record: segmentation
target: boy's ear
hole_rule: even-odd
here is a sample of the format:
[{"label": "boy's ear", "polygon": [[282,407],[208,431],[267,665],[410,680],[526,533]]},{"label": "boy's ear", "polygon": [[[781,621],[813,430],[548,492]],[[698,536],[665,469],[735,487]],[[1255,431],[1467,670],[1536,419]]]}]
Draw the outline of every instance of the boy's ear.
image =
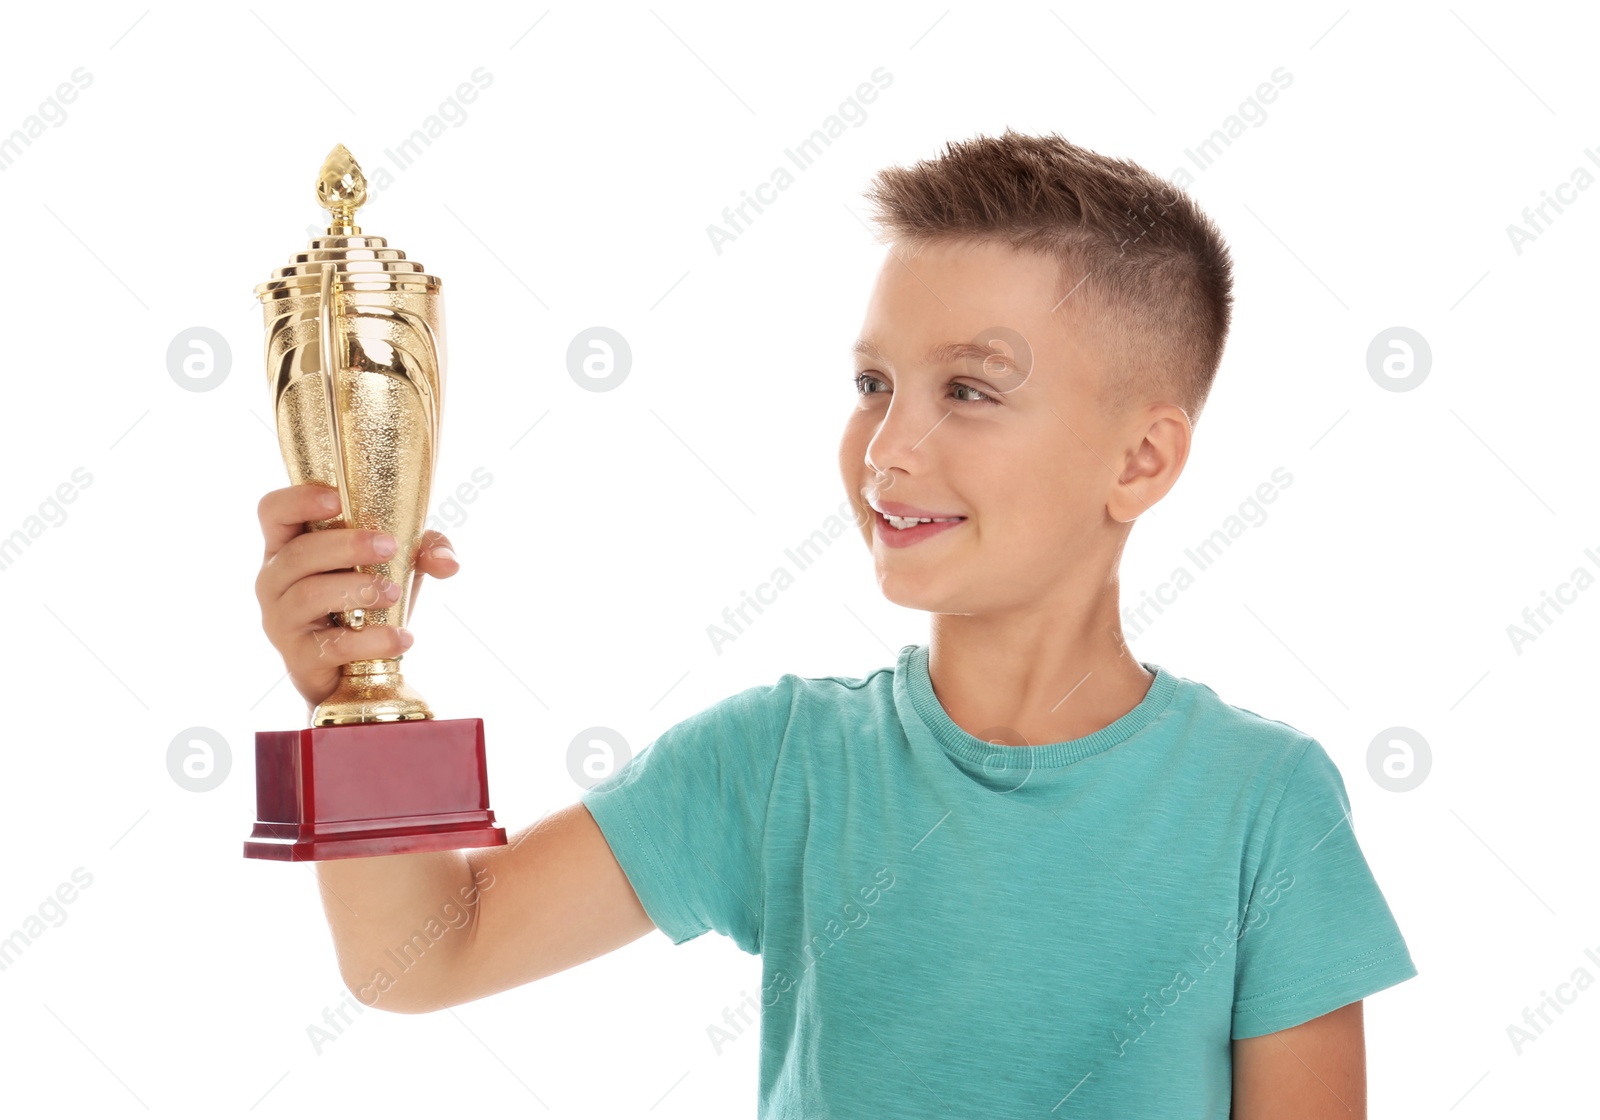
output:
[{"label": "boy's ear", "polygon": [[1135,520],[1158,502],[1172,489],[1185,466],[1191,445],[1192,431],[1187,414],[1179,407],[1172,405],[1154,405],[1148,410],[1133,429],[1129,442],[1131,446],[1122,472],[1108,495],[1108,513],[1118,523],[1127,523]]}]

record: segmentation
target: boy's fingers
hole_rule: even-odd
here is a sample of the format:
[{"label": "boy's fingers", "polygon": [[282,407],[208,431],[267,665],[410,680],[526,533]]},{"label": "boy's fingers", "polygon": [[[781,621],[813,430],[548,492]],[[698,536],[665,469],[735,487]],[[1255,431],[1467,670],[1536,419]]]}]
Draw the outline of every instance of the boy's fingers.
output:
[{"label": "boy's fingers", "polygon": [[423,574],[437,578],[448,578],[459,570],[460,564],[454,557],[448,538],[436,530],[428,530],[420,540],[418,558],[415,565],[410,601],[413,611],[424,581],[419,578]]},{"label": "boy's fingers", "polygon": [[416,568],[428,575],[438,578],[446,578],[458,571],[460,566],[459,562],[455,557],[448,538],[436,530],[429,530],[421,536]]},{"label": "boy's fingers", "polygon": [[432,552],[421,554],[416,565],[416,569],[436,578],[446,578],[456,573],[460,567],[459,561],[451,557],[443,557]]},{"label": "boy's fingers", "polygon": [[299,579],[281,595],[263,608],[264,618],[269,633],[291,633],[315,626],[325,625],[330,614],[358,609],[370,611],[391,605],[390,600],[382,595],[380,585],[386,581],[369,573],[340,571],[316,574]]},{"label": "boy's fingers", "polygon": [[401,627],[370,625],[357,630],[337,625],[330,625],[309,630],[306,641],[307,661],[316,670],[332,668],[357,660],[392,658],[404,652],[406,648],[401,639]]},{"label": "boy's fingers", "polygon": [[256,580],[256,595],[264,608],[282,598],[295,583],[309,576],[343,571],[382,561],[373,544],[378,532],[360,529],[328,529],[297,534],[263,563]]},{"label": "boy's fingers", "polygon": [[[305,531],[305,523],[338,516],[337,489],[309,483],[274,490],[264,495],[258,504],[258,516],[264,540],[263,562],[271,558],[291,540]],[[331,495],[333,503],[323,504],[325,497]]]}]

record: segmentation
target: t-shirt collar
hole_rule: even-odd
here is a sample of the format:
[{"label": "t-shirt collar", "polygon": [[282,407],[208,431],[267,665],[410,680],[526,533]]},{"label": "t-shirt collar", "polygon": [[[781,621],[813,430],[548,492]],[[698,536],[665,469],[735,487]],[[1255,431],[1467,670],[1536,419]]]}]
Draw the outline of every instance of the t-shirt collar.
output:
[{"label": "t-shirt collar", "polygon": [[980,764],[988,772],[1012,770],[1029,771],[1069,765],[1120,744],[1157,719],[1166,710],[1176,690],[1176,679],[1160,665],[1140,662],[1154,677],[1144,698],[1136,706],[1108,726],[1081,738],[1031,746],[1003,746],[977,738],[956,724],[943,709],[933,689],[928,669],[928,646],[918,644],[900,648],[895,679],[897,693],[908,700],[915,713],[947,752],[968,762]]}]

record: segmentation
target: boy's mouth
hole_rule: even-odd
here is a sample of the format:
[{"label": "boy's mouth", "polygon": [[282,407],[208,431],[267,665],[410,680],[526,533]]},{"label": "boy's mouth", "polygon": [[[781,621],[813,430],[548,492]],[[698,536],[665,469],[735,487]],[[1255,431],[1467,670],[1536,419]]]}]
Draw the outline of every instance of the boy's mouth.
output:
[{"label": "boy's mouth", "polygon": [[[874,516],[875,536],[891,547],[909,546],[956,527],[967,519],[963,516],[921,511],[895,503],[879,503],[872,506]],[[888,510],[878,508],[878,505],[888,506]]]},{"label": "boy's mouth", "polygon": [[916,522],[950,521],[966,520],[963,515],[935,511],[912,506],[904,503],[889,501],[879,498],[868,498],[868,505],[898,529],[911,528]]}]

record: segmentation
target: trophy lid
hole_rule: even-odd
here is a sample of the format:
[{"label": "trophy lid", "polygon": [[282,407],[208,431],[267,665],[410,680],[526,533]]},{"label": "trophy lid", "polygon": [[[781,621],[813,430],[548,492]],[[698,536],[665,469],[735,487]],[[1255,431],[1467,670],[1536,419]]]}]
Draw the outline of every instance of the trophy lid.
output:
[{"label": "trophy lid", "polygon": [[313,294],[318,290],[324,264],[333,263],[343,291],[405,291],[439,293],[441,285],[440,278],[427,274],[421,262],[407,260],[404,252],[389,245],[383,237],[364,234],[355,221],[355,211],[368,201],[367,180],[353,154],[342,144],[336,144],[322,163],[316,180],[317,203],[330,211],[330,222],[325,236],[313,238],[307,249],[292,256],[290,264],[274,269],[271,279],[255,286],[256,295],[263,300]]},{"label": "trophy lid", "polygon": [[320,168],[316,185],[318,202],[332,212],[332,220],[328,231],[329,235],[338,234],[360,235],[361,229],[353,223],[356,209],[365,204],[367,197],[366,179],[352,153],[341,143],[334,146]]}]

